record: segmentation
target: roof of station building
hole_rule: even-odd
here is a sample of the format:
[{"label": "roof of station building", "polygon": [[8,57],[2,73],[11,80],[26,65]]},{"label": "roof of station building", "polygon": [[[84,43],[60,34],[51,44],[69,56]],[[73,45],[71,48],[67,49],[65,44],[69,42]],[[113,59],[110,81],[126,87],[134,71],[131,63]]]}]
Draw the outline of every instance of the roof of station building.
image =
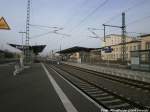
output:
[{"label": "roof of station building", "polygon": [[73,53],[82,51],[89,52],[92,50],[100,49],[98,48],[89,48],[76,46],[74,47],[69,48],[56,52],[62,54]]},{"label": "roof of station building", "polygon": [[150,34],[145,34],[143,35],[139,36],[141,37],[145,37],[150,36]]}]

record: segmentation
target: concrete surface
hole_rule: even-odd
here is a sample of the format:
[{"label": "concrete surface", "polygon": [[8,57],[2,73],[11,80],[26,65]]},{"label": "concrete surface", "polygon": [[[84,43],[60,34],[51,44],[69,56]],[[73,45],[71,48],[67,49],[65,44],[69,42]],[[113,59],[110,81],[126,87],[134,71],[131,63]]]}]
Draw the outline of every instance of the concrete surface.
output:
[{"label": "concrete surface", "polygon": [[126,69],[117,68],[113,68],[105,66],[101,66],[93,65],[83,64],[68,62],[62,62],[62,63],[75,66],[87,69],[92,70],[99,72],[106,73],[113,75],[119,76],[131,79],[133,79],[141,81],[148,82],[150,83],[150,72],[135,71]]}]

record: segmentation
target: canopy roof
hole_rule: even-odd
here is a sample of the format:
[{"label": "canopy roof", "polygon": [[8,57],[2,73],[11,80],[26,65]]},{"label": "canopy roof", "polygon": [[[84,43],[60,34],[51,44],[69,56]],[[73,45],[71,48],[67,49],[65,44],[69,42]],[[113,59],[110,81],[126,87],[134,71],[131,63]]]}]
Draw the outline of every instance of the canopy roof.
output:
[{"label": "canopy roof", "polygon": [[[33,53],[37,55],[38,55],[38,53],[42,52],[46,46],[47,45],[35,45],[33,46],[29,46],[29,50],[33,50]],[[9,45],[22,51],[24,51],[22,50],[26,48],[26,45],[21,46],[23,45],[11,44],[9,44]]]},{"label": "canopy roof", "polygon": [[76,46],[74,47],[73,47],[59,51],[56,53],[64,54],[69,53],[73,53],[82,51],[89,52],[92,50],[95,50],[99,48],[88,48]]}]

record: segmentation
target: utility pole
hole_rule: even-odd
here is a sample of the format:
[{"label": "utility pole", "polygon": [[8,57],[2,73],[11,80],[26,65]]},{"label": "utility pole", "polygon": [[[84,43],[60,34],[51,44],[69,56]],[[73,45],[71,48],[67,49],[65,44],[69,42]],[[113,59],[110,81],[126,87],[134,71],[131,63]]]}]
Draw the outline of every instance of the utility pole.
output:
[{"label": "utility pole", "polygon": [[25,50],[25,60],[26,64],[29,63],[30,63],[30,55],[29,42],[29,34],[30,30],[29,25],[30,27],[29,23],[30,25],[30,0],[28,0],[27,3],[27,13],[26,26],[26,37]]},{"label": "utility pole", "polygon": [[121,47],[121,53],[122,63],[125,64],[126,62],[126,36],[125,35],[126,31],[125,18],[125,14],[123,11],[122,16],[122,26],[109,25],[103,24],[104,28],[104,39],[106,42],[105,38],[106,39],[105,35],[106,37],[105,32],[105,28],[106,26],[111,27],[120,28],[122,30],[122,34],[121,43],[122,44]]},{"label": "utility pole", "polygon": [[127,63],[126,62],[126,38],[125,34],[126,32],[125,19],[125,13],[123,11],[122,16],[122,53],[121,53],[123,64]]},{"label": "utility pole", "polygon": [[106,37],[105,30],[105,25],[103,23],[104,29],[104,42],[106,42],[106,40],[105,35]]}]

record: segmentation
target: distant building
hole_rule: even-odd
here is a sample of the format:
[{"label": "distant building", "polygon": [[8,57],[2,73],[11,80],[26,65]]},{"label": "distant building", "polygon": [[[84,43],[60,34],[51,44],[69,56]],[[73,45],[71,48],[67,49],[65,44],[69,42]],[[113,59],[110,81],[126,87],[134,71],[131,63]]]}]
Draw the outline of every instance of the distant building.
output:
[{"label": "distant building", "polygon": [[[116,61],[121,60],[121,50],[122,52],[121,48],[122,50],[121,36],[112,34],[112,35],[107,36],[106,39],[105,46],[106,44],[106,46],[102,48],[108,47],[112,48],[112,52],[108,52],[102,51],[101,54],[103,60],[105,60]],[[141,35],[140,38],[135,39],[130,37],[127,37],[126,41],[125,45],[126,43],[126,60],[130,62],[131,60],[131,51],[146,50],[150,49],[150,34],[146,34],[148,35]]]},{"label": "distant building", "polygon": [[[105,42],[103,42],[103,46],[107,46],[116,45],[122,43],[122,35],[112,34],[108,35],[106,35],[105,40]],[[126,42],[132,41],[134,39],[131,37],[126,36]]]},{"label": "distant building", "polygon": [[[113,34],[106,37],[106,39],[105,46],[104,46],[100,48],[89,48],[79,47],[77,46],[63,50],[58,52],[59,53],[62,55],[62,59],[68,61],[76,62],[80,63],[84,62],[89,63],[95,63],[93,64],[100,63],[109,63],[110,61],[115,63],[119,63],[121,62],[122,54],[122,50],[121,35],[117,35]],[[126,53],[125,58],[129,65],[130,64],[132,60],[133,63],[133,57],[132,59],[134,52],[138,51],[137,52],[137,53],[140,52],[140,56],[139,56],[142,64],[145,63],[147,64],[148,62],[150,65],[150,53],[149,55],[150,47],[150,34],[146,35],[143,35],[138,38],[126,37],[126,44],[125,42],[126,49]]]},{"label": "distant building", "polygon": [[131,52],[131,68],[134,69],[143,70],[150,71],[150,34],[146,34],[148,35],[141,35],[141,50],[136,50]]},{"label": "distant building", "polygon": [[150,34],[146,34],[148,35],[143,35],[139,36],[141,37],[141,49],[144,50],[150,49]]},{"label": "distant building", "polygon": [[101,60],[101,50],[100,52],[99,48],[88,48],[76,46],[71,48],[70,48],[59,51],[56,53],[60,53],[62,57],[62,60],[74,62],[80,63],[84,62],[89,63],[87,62],[92,63],[97,62]]},{"label": "distant building", "polygon": [[[122,44],[121,43],[119,44],[108,46],[112,48],[112,52],[108,53],[107,53],[104,51],[103,50],[101,54],[102,56],[103,61],[104,60],[117,61],[121,61],[121,56],[122,58],[121,54]],[[141,49],[141,40],[133,40],[129,42],[126,42],[126,60],[129,61],[131,60],[131,56],[130,51],[139,50]]]},{"label": "distant building", "polygon": [[[104,49],[101,53],[101,55],[103,60],[107,60],[114,61],[121,60],[122,43],[122,35],[112,34],[108,35],[105,37],[105,42],[103,44],[103,48],[104,48],[108,47],[112,49],[112,52],[106,52]],[[126,50],[127,52],[126,57],[129,62],[130,58],[130,55],[129,51],[135,48],[136,49],[138,45],[139,41],[135,41],[134,38],[127,36],[126,37]]]}]

